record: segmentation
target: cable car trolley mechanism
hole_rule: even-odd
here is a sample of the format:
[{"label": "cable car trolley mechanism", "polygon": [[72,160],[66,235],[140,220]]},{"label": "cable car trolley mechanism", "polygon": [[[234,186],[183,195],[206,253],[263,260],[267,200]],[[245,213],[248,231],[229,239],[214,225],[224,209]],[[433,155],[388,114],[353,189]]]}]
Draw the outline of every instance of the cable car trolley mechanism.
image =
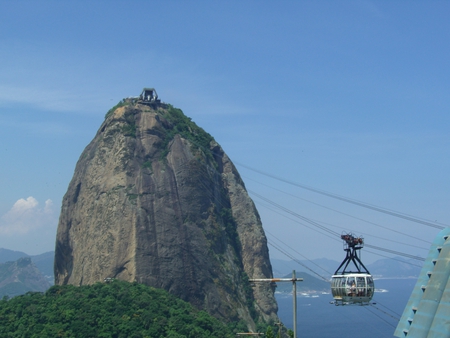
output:
[{"label": "cable car trolley mechanism", "polygon": [[[364,239],[361,237],[355,237],[352,233],[341,235],[341,238],[344,242],[344,251],[346,251],[346,257],[336,271],[332,277],[331,284],[331,289],[335,305],[349,305],[353,304],[360,305],[368,305],[372,298],[375,289],[373,279],[369,272],[360,259],[360,254],[358,258],[358,254],[364,245]],[[349,271],[349,264],[352,262],[357,271]]]}]

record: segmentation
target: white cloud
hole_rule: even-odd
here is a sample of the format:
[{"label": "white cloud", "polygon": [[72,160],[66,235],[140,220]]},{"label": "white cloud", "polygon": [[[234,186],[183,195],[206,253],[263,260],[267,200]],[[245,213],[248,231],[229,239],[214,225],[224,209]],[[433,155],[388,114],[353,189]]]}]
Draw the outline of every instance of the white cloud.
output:
[{"label": "white cloud", "polygon": [[3,215],[0,221],[0,234],[5,235],[16,235],[14,234],[24,235],[35,230],[40,228],[54,226],[56,219],[53,207],[53,203],[50,199],[46,200],[43,208],[40,207],[38,201],[33,197],[31,196],[26,199],[19,199],[7,213]]}]

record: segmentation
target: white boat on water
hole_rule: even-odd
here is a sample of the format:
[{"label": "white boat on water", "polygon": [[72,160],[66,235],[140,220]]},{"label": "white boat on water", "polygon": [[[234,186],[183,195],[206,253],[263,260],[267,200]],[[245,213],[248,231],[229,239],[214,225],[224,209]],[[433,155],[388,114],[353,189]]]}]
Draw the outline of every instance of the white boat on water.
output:
[{"label": "white boat on water", "polygon": [[389,292],[387,289],[375,289],[375,292],[384,293]]}]

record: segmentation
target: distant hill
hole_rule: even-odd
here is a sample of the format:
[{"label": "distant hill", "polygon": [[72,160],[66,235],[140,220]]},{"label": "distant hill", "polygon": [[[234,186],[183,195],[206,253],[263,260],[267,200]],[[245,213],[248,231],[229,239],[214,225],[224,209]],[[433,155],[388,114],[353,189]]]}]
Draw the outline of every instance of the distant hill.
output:
[{"label": "distant hill", "polygon": [[318,274],[326,278],[331,278],[331,276],[339,265],[341,263],[336,261],[324,258],[309,261],[305,260],[298,261],[302,264],[294,261],[289,261],[277,259],[273,259],[271,260],[274,276],[278,277],[283,276],[287,274],[291,275],[293,270],[295,270],[298,272],[305,272],[312,275]]},{"label": "distant hill", "polygon": [[54,251],[50,251],[39,255],[31,256],[32,261],[35,265],[42,273],[46,278],[51,285],[55,284],[54,283],[54,270],[53,272],[54,258],[55,254]]},{"label": "distant hill", "polygon": [[33,263],[30,257],[23,257],[15,261],[11,261],[0,264],[0,297],[6,296],[11,297],[23,294],[30,291],[36,291],[43,292],[47,290],[51,285]]},{"label": "distant hill", "polygon": [[381,259],[367,266],[372,275],[376,277],[418,277],[422,268],[421,262],[414,260],[406,260],[400,257],[395,257],[395,259]]},{"label": "distant hill", "polygon": [[54,258],[55,253],[52,251],[47,252],[37,255],[29,255],[23,252],[0,248],[0,263],[12,262],[24,257],[30,257],[34,264],[45,277],[51,286],[54,284],[54,274],[53,270]]},{"label": "distant hill", "polygon": [[[297,292],[315,293],[316,292],[330,292],[330,283],[326,281],[313,276],[307,273],[303,272],[297,272],[296,275],[297,278],[303,278],[303,281],[297,282]],[[292,293],[293,287],[292,282],[277,282],[276,284],[277,286],[276,291],[281,292]],[[292,273],[282,277],[283,278],[292,278]]]},{"label": "distant hill", "polygon": [[23,252],[19,251],[15,251],[7,249],[1,248],[0,249],[0,263],[3,263],[11,261],[15,261],[23,257],[29,257],[29,255]]}]

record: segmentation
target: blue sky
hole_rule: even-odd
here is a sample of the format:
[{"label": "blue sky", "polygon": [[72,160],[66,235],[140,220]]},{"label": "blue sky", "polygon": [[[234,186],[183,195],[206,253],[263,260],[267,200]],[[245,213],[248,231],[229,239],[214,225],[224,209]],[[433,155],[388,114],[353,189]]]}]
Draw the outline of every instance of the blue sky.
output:
[{"label": "blue sky", "polygon": [[[53,250],[60,206],[80,153],[94,136],[108,110],[124,97],[138,95],[143,87],[155,87],[161,99],[180,108],[219,142],[232,160],[282,178],[361,201],[445,224],[450,224],[450,160],[449,107],[450,3],[446,1],[280,1],[1,1],[0,6],[0,124],[1,132],[0,247],[36,254]],[[350,231],[364,235],[368,244],[425,257],[429,243],[439,230],[374,212],[303,190],[237,165],[248,189],[337,232]],[[308,259],[326,257],[340,261],[344,256],[341,243],[294,221],[253,194],[270,242],[290,246]],[[273,258],[288,259],[273,247],[269,247]],[[368,252],[363,254],[368,262],[382,257]]]}]

